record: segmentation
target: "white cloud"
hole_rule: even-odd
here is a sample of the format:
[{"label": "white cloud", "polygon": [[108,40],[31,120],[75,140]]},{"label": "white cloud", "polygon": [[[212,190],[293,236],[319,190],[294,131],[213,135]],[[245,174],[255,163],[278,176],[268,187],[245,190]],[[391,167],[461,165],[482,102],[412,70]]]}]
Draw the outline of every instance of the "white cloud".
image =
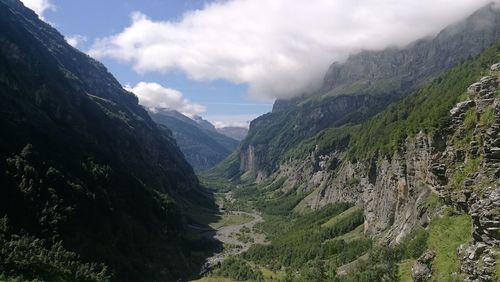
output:
[{"label": "white cloud", "polygon": [[80,35],[76,34],[78,35],[74,35],[68,36],[66,37],[66,41],[72,46],[76,48],[79,44],[87,41],[87,37],[82,35]]},{"label": "white cloud", "polygon": [[211,122],[216,128],[233,127],[241,127],[248,128],[251,121],[261,115],[259,114],[243,114],[239,115],[207,115],[203,117],[205,118]]},{"label": "white cloud", "polygon": [[320,83],[329,65],[334,61],[343,60],[351,53],[361,49],[379,49],[392,45],[403,45],[427,35],[435,33],[447,25],[463,18],[491,0],[484,0],[317,0],[229,0],[209,4],[202,9],[186,13],[179,21],[153,21],[140,12],[133,13],[131,24],[120,33],[96,41],[89,52],[94,57],[108,57],[131,63],[137,72],[163,72],[180,69],[192,79],[199,80],[225,79],[237,83],[247,83],[253,97],[288,97],[310,89]]},{"label": "white cloud", "polygon": [[158,108],[166,108],[176,110],[190,117],[205,112],[206,108],[202,105],[196,104],[185,98],[181,92],[174,89],[164,87],[157,83],[143,82],[139,82],[135,87],[125,86],[126,90],[134,93],[139,99],[139,103],[145,107],[154,110]]},{"label": "white cloud", "polygon": [[44,12],[48,10],[55,10],[55,6],[52,4],[50,0],[21,0],[25,6],[31,9],[36,13],[38,14],[41,19],[44,19]]}]

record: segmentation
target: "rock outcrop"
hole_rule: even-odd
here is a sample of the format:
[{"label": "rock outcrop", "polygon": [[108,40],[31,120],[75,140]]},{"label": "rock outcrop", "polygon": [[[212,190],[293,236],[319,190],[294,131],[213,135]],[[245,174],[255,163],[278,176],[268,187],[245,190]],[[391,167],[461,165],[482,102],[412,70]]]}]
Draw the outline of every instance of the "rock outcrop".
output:
[{"label": "rock outcrop", "polygon": [[412,267],[411,272],[412,270],[412,277],[413,281],[418,282],[422,282],[429,281],[432,276],[431,263],[435,256],[435,253],[431,251],[428,251],[425,253],[420,257],[419,257]]}]

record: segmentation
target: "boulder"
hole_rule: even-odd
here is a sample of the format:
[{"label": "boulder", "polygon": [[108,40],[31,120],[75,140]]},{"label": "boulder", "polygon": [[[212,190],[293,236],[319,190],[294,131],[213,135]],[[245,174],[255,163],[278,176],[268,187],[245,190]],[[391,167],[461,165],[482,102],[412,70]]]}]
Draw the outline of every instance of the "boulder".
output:
[{"label": "boulder", "polygon": [[427,265],[417,261],[412,267],[411,272],[413,281],[416,282],[422,282],[429,281],[432,276],[432,274],[431,269]]},{"label": "boulder", "polygon": [[412,267],[411,271],[412,273],[412,277],[413,281],[418,282],[420,282],[429,281],[432,276],[432,272],[430,266],[430,265],[432,261],[435,257],[435,252],[429,250],[419,257]]},{"label": "boulder", "polygon": [[490,68],[491,71],[499,71],[500,69],[500,63],[495,63],[497,64],[493,64]]},{"label": "boulder", "polygon": [[450,111],[451,116],[454,117],[461,116],[459,115],[465,113],[468,109],[474,106],[475,106],[475,102],[472,100],[468,100],[466,101],[455,104],[457,105],[452,109]]}]

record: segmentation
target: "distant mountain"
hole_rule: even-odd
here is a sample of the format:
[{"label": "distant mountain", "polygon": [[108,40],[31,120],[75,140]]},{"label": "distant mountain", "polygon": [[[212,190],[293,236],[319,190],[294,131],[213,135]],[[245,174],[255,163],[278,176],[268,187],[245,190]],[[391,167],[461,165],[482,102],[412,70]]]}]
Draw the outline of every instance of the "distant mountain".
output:
[{"label": "distant mountain", "polygon": [[16,0],[0,0],[0,91],[2,98],[0,105],[0,252],[0,280],[15,281],[174,281],[187,279],[190,274],[197,271],[204,259],[200,254],[210,243],[188,239],[188,223],[193,223],[184,210],[195,208],[213,208],[213,199],[201,189],[192,168],[185,160],[169,130],[156,124],[139,104],[136,96],[124,90],[118,81],[98,62],[67,44],[63,36]]},{"label": "distant mountain", "polygon": [[222,134],[232,138],[239,141],[243,140],[248,134],[248,128],[242,127],[223,127],[221,128],[217,128],[217,131]]},{"label": "distant mountain", "polygon": [[201,127],[207,130],[212,131],[217,131],[214,125],[208,121],[202,118],[201,116],[195,115],[192,120],[193,120]]},{"label": "distant mountain", "polygon": [[403,48],[391,48],[381,51],[366,51],[350,56],[345,63],[334,63],[325,75],[323,87],[314,94],[287,100],[276,100],[272,112],[259,117],[251,122],[248,136],[243,140],[238,153],[225,163],[223,167],[232,166],[231,173],[235,176],[248,172],[260,178],[265,177],[277,169],[281,161],[286,158],[286,151],[293,146],[327,128],[362,122],[383,110],[390,104],[401,99],[460,62],[477,55],[500,38],[500,11],[490,4],[477,11],[462,21],[446,28],[435,36],[419,40]]},{"label": "distant mountain", "polygon": [[211,168],[225,158],[236,149],[239,143],[238,141],[217,132],[212,124],[200,117],[196,117],[192,119],[174,110],[161,109],[156,112],[150,112],[151,118],[156,122],[167,127],[172,131],[177,143],[187,160],[193,167],[196,171],[202,171]]}]

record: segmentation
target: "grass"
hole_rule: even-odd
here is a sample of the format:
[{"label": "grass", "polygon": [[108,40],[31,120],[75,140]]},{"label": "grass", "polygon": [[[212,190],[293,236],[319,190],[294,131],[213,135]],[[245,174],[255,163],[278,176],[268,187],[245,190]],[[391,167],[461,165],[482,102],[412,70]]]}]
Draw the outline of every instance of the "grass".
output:
[{"label": "grass", "polygon": [[460,215],[456,216],[447,216],[433,220],[429,229],[428,248],[436,252],[436,256],[432,263],[433,277],[434,281],[452,281],[452,273],[457,272],[459,268],[459,262],[456,253],[456,251],[460,244],[468,242],[471,238],[472,222],[470,215]]},{"label": "grass", "polygon": [[274,272],[271,270],[265,267],[259,266],[261,267],[259,267],[266,281],[270,280],[273,281],[283,281],[286,277],[286,273],[283,271],[278,271]]},{"label": "grass", "polygon": [[221,277],[204,277],[198,280],[194,280],[193,282],[236,282],[238,281],[233,279]]},{"label": "grass", "polygon": [[477,117],[475,108],[472,108],[466,111],[463,122],[464,128],[468,130],[473,129],[477,123]]},{"label": "grass", "polygon": [[350,217],[357,212],[361,211],[363,209],[359,208],[361,207],[353,206],[340,214],[333,217],[326,222],[321,225],[321,227],[325,228],[329,228],[334,226],[339,222],[349,217]]},{"label": "grass", "polygon": [[465,164],[463,169],[459,169],[455,170],[455,171],[451,178],[452,185],[454,188],[459,189],[463,187],[464,182],[469,175],[470,174],[475,172],[478,171],[482,160],[482,156],[477,158],[468,160]]},{"label": "grass", "polygon": [[495,120],[495,116],[494,111],[492,106],[490,106],[481,114],[479,123],[480,123],[481,126],[488,126],[493,124]]},{"label": "grass", "polygon": [[401,261],[398,265],[398,277],[400,282],[413,282],[411,275],[411,269],[415,261],[416,260],[410,259],[409,259]]},{"label": "grass", "polygon": [[245,214],[236,214],[230,213],[232,214],[223,214],[217,222],[211,223],[210,222],[209,226],[215,229],[225,226],[231,225],[244,224],[249,222],[253,220],[253,217],[250,216]]},{"label": "grass", "polygon": [[366,239],[367,237],[364,232],[364,225],[360,225],[353,230],[347,233],[336,238],[334,239],[339,240],[343,240],[347,242],[348,243],[357,240]]},{"label": "grass", "polygon": [[439,197],[435,193],[431,193],[428,198],[426,204],[427,208],[432,211],[438,208],[440,205]]}]

